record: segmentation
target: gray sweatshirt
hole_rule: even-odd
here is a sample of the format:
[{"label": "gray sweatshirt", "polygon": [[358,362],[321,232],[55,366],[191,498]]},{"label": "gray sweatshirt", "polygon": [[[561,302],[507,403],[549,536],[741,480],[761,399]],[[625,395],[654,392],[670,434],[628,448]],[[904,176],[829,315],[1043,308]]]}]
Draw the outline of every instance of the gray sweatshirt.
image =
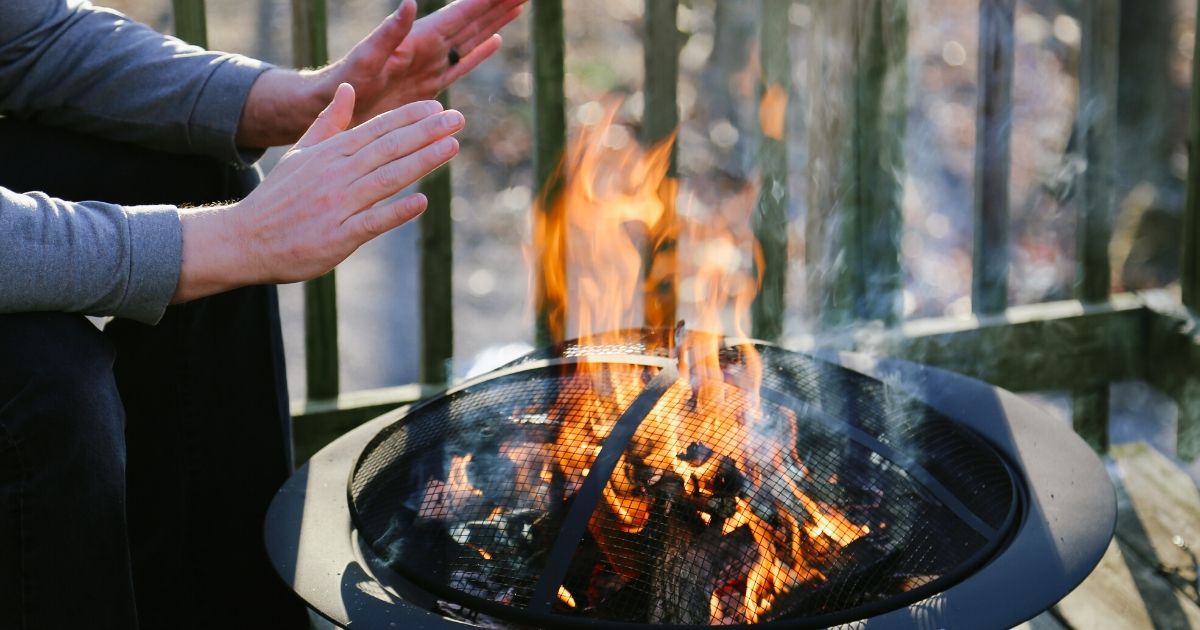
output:
[{"label": "gray sweatshirt", "polygon": [[[233,137],[251,84],[269,66],[238,55],[212,53],[162,35],[113,11],[97,8],[81,0],[0,0],[0,114],[34,120],[112,139],[169,151],[202,154],[229,161],[243,161]],[[120,206],[96,202],[71,203],[36,192],[0,190],[0,312],[62,311],[127,317],[149,323],[158,321],[176,288],[181,264],[181,231],[177,208],[169,206]]]}]

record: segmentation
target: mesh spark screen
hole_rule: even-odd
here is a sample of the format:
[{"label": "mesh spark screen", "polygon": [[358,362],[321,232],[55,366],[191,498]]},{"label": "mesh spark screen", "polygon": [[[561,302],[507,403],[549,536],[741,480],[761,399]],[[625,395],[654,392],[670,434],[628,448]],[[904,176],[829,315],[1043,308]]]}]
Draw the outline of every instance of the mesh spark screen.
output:
[{"label": "mesh spark screen", "polygon": [[[1010,469],[982,440],[917,401],[873,379],[820,360],[768,346],[737,346],[720,350],[716,369],[674,372],[655,343],[635,339],[598,348],[570,344],[516,363],[496,375],[422,404],[379,433],[364,450],[350,481],[349,495],[355,526],[382,562],[450,603],[520,623],[577,627],[588,622],[682,625],[744,624],[797,619],[835,623],[906,604],[950,585],[988,557],[1004,537],[1017,511],[1017,493]],[[605,360],[618,351],[623,360]]]}]

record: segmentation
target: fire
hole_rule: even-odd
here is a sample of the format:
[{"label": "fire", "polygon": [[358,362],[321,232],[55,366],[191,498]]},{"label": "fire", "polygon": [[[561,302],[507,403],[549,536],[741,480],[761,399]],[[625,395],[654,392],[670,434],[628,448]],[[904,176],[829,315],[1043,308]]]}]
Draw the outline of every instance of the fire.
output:
[{"label": "fire", "polygon": [[558,599],[568,607],[573,609],[577,606],[574,598],[568,590],[564,587],[560,586],[557,593]]},{"label": "fire", "polygon": [[[535,215],[534,254],[562,257],[566,267],[546,267],[538,283],[557,312],[555,337],[580,339],[583,345],[602,345],[622,338],[615,331],[641,328],[644,322],[669,330],[675,322],[654,320],[670,310],[645,303],[646,287],[663,271],[643,262],[657,239],[677,237],[696,257],[672,267],[679,275],[680,305],[691,330],[672,351],[680,373],[642,421],[602,491],[601,501],[587,528],[614,578],[573,593],[559,585],[556,599],[570,610],[586,609],[615,578],[621,585],[642,577],[675,589],[705,562],[718,564],[717,554],[703,551],[728,543],[745,546],[749,560],[712,584],[687,584],[709,624],[755,623],[788,591],[825,580],[820,562],[870,531],[803,490],[812,475],[797,449],[796,414],[761,400],[762,361],[750,344],[740,345],[737,368],[721,366],[721,335],[748,338],[748,313],[760,280],[751,270],[762,268],[748,228],[756,192],[750,187],[709,208],[687,191],[675,217],[677,182],[668,176],[672,138],[649,148],[608,146],[605,140],[616,123],[614,107],[601,124],[583,129],[562,163],[562,188]],[[537,505],[552,500],[547,488],[558,479],[565,499],[579,491],[620,416],[641,393],[656,369],[583,356],[556,403],[559,425],[549,444],[504,444],[499,451],[515,464],[514,475]],[[687,555],[688,575],[672,575],[670,565],[681,560],[645,558],[628,539],[664,527],[658,538],[677,537],[675,553]],[[479,494],[470,479],[471,455],[452,456],[446,482],[452,502],[462,505]],[[488,519],[506,518],[493,512]]]}]

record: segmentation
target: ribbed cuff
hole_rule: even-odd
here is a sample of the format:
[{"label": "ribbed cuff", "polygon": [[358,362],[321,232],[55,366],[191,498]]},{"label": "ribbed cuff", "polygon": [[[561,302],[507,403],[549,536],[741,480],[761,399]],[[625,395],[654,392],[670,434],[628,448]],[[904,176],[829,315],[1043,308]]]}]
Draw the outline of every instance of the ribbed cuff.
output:
[{"label": "ribbed cuff", "polygon": [[204,85],[189,122],[191,146],[194,151],[244,165],[251,164],[259,159],[264,151],[259,149],[247,150],[236,146],[235,137],[240,120],[251,86],[258,77],[272,66],[263,62],[239,55],[229,54],[218,58],[213,61],[217,66]]},{"label": "ribbed cuff", "polygon": [[174,293],[179,280],[182,261],[182,230],[177,208],[170,206],[137,206],[125,208],[128,220],[130,240],[130,275],[124,299],[115,315],[151,324],[159,322]]}]

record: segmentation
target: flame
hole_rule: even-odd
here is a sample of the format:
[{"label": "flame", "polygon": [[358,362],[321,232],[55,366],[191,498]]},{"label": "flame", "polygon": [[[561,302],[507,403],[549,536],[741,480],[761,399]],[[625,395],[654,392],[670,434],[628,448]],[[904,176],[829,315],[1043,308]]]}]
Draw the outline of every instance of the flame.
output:
[{"label": "flame", "polygon": [[[553,338],[580,338],[582,345],[599,346],[623,340],[616,332],[650,323],[669,329],[675,322],[661,320],[676,309],[656,304],[652,298],[666,273],[679,276],[680,310],[685,312],[691,331],[676,350],[680,374],[645,417],[603,488],[601,505],[592,516],[588,529],[609,567],[621,580],[634,580],[650,569],[628,537],[642,534],[658,512],[671,511],[711,537],[734,537],[748,545],[753,559],[715,587],[709,596],[709,623],[756,623],[783,594],[803,585],[825,580],[820,560],[871,531],[803,490],[812,475],[797,450],[796,415],[785,408],[765,407],[760,395],[763,361],[749,344],[736,347],[741,357],[735,368],[720,364],[722,334],[747,339],[749,308],[762,279],[752,270],[764,268],[749,227],[756,191],[750,186],[710,208],[668,175],[673,137],[647,148],[605,143],[617,121],[614,106],[600,124],[584,128],[566,154],[558,174],[561,187],[537,200],[532,255],[558,262],[542,266],[536,279],[541,299],[546,299]],[[578,491],[622,412],[639,396],[656,369],[607,361],[603,356],[582,356],[550,412],[556,415],[558,429],[551,443],[502,444],[499,451],[515,464],[518,482],[541,505],[550,500],[547,488],[558,479],[565,499]],[[470,456],[452,456],[445,483],[456,503],[479,492],[470,485]],[[698,256],[648,265],[643,261],[655,246],[677,238]],[[769,92],[760,113],[764,130],[769,136],[787,103]],[[558,589],[558,601],[574,610],[577,599],[564,587]],[[582,601],[586,609],[595,601],[591,585]]]},{"label": "flame", "polygon": [[576,607],[576,603],[574,598],[568,590],[564,586],[559,586],[557,594],[559,600],[572,609]]},{"label": "flame", "polygon": [[[634,145],[622,150],[608,149],[606,139],[614,128],[617,108],[614,104],[598,125],[584,127],[564,158],[557,174],[562,188],[549,198],[540,197],[534,212],[533,257],[563,263],[541,266],[537,285],[543,289],[539,298],[551,305],[557,329],[552,331],[553,339],[588,338],[597,333],[642,326],[643,320],[637,308],[642,306],[641,290],[676,274],[672,265],[656,265],[649,270],[643,286],[643,254],[655,245],[674,238],[672,212],[678,182],[668,176],[673,136],[643,151]],[[673,326],[652,304],[646,309],[650,326]],[[567,322],[567,310],[574,321]]]},{"label": "flame", "polygon": [[787,89],[782,85],[775,83],[767,87],[762,97],[759,112],[760,127],[764,136],[776,140],[783,140],[786,129],[786,112],[788,100]]},{"label": "flame", "polygon": [[467,495],[482,496],[482,491],[471,484],[469,476],[468,468],[473,455],[467,454],[465,455],[455,455],[451,457],[451,462],[447,476],[448,492],[452,495]]}]

